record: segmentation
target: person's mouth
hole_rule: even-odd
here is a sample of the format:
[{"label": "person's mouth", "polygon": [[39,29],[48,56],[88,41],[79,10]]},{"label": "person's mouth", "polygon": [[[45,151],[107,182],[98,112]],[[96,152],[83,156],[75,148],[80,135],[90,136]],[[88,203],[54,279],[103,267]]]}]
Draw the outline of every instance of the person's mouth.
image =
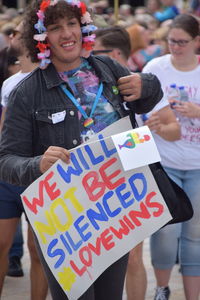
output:
[{"label": "person's mouth", "polygon": [[68,41],[70,42],[65,42],[61,44],[61,47],[68,50],[69,49],[73,48],[75,44],[75,41]]}]

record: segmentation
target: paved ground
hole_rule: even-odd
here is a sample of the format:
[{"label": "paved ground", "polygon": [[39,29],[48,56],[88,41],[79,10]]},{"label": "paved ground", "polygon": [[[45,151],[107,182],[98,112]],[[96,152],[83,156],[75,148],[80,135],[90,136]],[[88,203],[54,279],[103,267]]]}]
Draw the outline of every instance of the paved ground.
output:
[{"label": "paved ground", "polygon": [[[29,257],[28,252],[25,246],[25,254],[22,261],[25,274],[25,276],[20,278],[16,278],[6,277],[2,296],[1,300],[30,300],[29,289],[30,285],[29,278]],[[144,246],[144,259],[147,272],[148,280],[148,288],[146,298],[145,300],[153,300],[155,284],[152,267],[151,267],[149,255],[149,244],[147,239]],[[184,300],[183,289],[180,274],[178,271],[178,267],[176,266],[173,271],[171,279],[170,286],[172,292],[170,300]],[[26,234],[26,227],[27,226],[23,225],[24,229],[25,236]],[[123,300],[126,300],[126,296],[124,292]],[[51,300],[50,294],[46,300]],[[104,299],[107,300],[115,300],[113,299]],[[25,224],[25,222],[22,223]]]}]

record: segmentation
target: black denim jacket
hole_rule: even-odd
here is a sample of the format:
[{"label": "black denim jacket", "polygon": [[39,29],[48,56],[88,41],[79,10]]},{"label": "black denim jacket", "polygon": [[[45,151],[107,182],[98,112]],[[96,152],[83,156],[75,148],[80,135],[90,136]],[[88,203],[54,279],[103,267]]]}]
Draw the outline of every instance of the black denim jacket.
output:
[{"label": "black denim jacket", "polygon": [[[10,96],[0,144],[0,180],[22,186],[26,186],[30,184],[41,175],[39,168],[39,163],[42,155],[49,146],[58,146],[70,149],[80,144],[80,132],[77,109],[58,86],[63,82],[52,63],[45,70],[37,69],[20,83],[13,91]],[[97,75],[104,85],[103,94],[109,101],[114,108],[122,117],[131,112],[133,117],[135,113],[144,113],[150,111],[162,97],[162,91],[158,80],[153,74],[141,74],[142,78],[142,98],[134,101],[129,104],[130,110],[126,110],[122,104],[122,96],[114,94],[112,87],[117,85],[115,79],[131,74],[128,70],[109,58],[91,56],[88,60],[94,68]],[[66,111],[65,119],[59,123],[53,124],[51,117],[53,113]]]}]

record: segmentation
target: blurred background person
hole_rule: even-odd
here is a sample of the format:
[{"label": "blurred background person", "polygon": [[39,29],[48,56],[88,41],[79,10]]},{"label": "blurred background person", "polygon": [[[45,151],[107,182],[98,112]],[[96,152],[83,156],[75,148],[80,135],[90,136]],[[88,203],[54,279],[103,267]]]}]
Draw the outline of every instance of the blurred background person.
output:
[{"label": "blurred background person", "polygon": [[[23,271],[21,263],[21,259],[23,255],[23,239],[21,223],[19,223],[16,232],[12,246],[9,252],[9,265],[7,273],[7,275],[17,277],[23,276]],[[18,59],[12,52],[8,50],[8,47],[5,47],[0,53],[0,90],[2,87],[3,83],[6,79],[19,71],[21,67]],[[1,113],[0,114],[0,133],[3,121],[2,104],[0,103],[1,108],[0,109]],[[1,93],[1,99],[2,97],[2,91]],[[0,193],[2,193],[1,189]],[[1,182],[0,185],[1,187]]]},{"label": "blurred background person", "polygon": [[148,62],[152,59],[163,54],[163,50],[161,46],[159,45],[151,45],[150,42],[150,38],[148,29],[145,23],[143,26],[138,24],[135,24],[131,26],[126,28],[126,29],[129,34],[130,39],[131,43],[131,54],[128,61],[128,65],[131,71],[135,72],[139,71],[143,70],[142,69],[146,64]]},{"label": "blurred background person", "polygon": [[[22,213],[24,212],[20,194],[24,191],[25,187],[16,186],[0,181],[0,247],[1,248],[0,255],[0,294],[2,289],[4,280],[6,274],[15,277],[23,276],[23,271],[21,263],[21,258],[23,254],[23,248],[22,250],[23,241],[21,223],[20,221]],[[9,68],[9,64],[7,63],[4,68],[5,71],[2,79],[4,80],[1,87],[1,103],[3,108],[1,122],[1,129],[3,126],[4,118],[9,100],[9,96],[14,87],[37,67],[38,63],[32,63],[22,40],[23,22],[20,22],[11,35],[10,44],[8,48],[4,49],[7,56],[12,55],[17,62],[18,69],[16,69],[14,75]],[[30,295],[32,300],[45,300],[47,293],[47,282],[36,250],[32,231],[28,225],[28,246],[31,263],[30,275],[31,285],[31,291]],[[9,253],[9,263],[7,263],[7,258],[9,249],[12,242],[14,233],[17,227],[17,231],[14,239],[14,243]]]},{"label": "blurred background person", "polygon": [[[124,66],[128,66],[128,59],[130,55],[131,47],[130,38],[126,30],[119,26],[114,26],[109,28],[98,30],[95,32],[96,36],[96,39],[93,53],[100,55],[107,55],[115,59]],[[147,286],[147,277],[143,260],[143,243],[139,243],[135,248],[130,251],[128,264],[126,276],[126,291],[128,300],[144,300],[146,292]],[[158,115],[160,126],[160,135],[169,140],[176,140],[180,138],[180,127],[176,120],[175,116],[170,107],[168,101],[164,101],[166,102],[156,105],[156,106],[159,111]]]},{"label": "blurred background person", "polygon": [[[148,63],[144,69],[144,72],[151,72],[157,76],[161,83],[164,94],[163,99],[169,100],[172,108],[181,126],[181,139],[172,143],[165,140],[158,136],[156,137],[156,141],[162,160],[162,164],[170,177],[185,191],[190,199],[194,209],[194,215],[191,220],[178,224],[168,225],[152,235],[151,240],[151,257],[157,283],[155,300],[168,300],[170,294],[169,283],[171,272],[177,258],[177,252],[179,252],[179,263],[180,263],[186,300],[199,300],[200,294],[200,206],[199,196],[200,176],[200,89],[199,81],[200,75],[200,59],[196,52],[197,45],[199,42],[199,23],[193,16],[184,14],[176,17],[172,23],[168,35],[168,42],[170,53],[155,59]],[[154,118],[154,125],[150,124],[150,119],[145,124],[149,125],[156,133],[159,120]]]},{"label": "blurred background person", "polygon": [[108,55],[116,60],[121,64],[127,67],[128,66],[127,61],[129,57],[131,48],[130,43],[129,36],[126,30],[123,28],[119,26],[113,26],[102,29],[96,30],[95,33],[96,37],[95,42],[95,44],[93,48],[93,54],[96,55]]},{"label": "blurred background person", "polygon": [[156,11],[153,15],[157,20],[161,22],[165,21],[169,19],[173,19],[179,14],[179,10],[176,4],[175,0],[161,0],[162,8],[158,11]]},{"label": "blurred background person", "polygon": [[163,50],[163,54],[165,54],[169,53],[168,40],[167,40],[169,28],[169,26],[164,26],[159,28],[154,31],[151,37],[151,42],[154,44],[160,45],[161,46]]}]

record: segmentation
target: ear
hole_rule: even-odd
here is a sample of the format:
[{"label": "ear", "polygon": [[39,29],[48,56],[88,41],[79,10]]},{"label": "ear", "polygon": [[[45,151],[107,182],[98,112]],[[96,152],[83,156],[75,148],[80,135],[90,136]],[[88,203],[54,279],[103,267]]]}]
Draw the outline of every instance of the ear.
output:
[{"label": "ear", "polygon": [[116,60],[118,61],[121,56],[121,52],[118,48],[114,48],[112,52],[110,53],[112,53],[112,57]]}]

